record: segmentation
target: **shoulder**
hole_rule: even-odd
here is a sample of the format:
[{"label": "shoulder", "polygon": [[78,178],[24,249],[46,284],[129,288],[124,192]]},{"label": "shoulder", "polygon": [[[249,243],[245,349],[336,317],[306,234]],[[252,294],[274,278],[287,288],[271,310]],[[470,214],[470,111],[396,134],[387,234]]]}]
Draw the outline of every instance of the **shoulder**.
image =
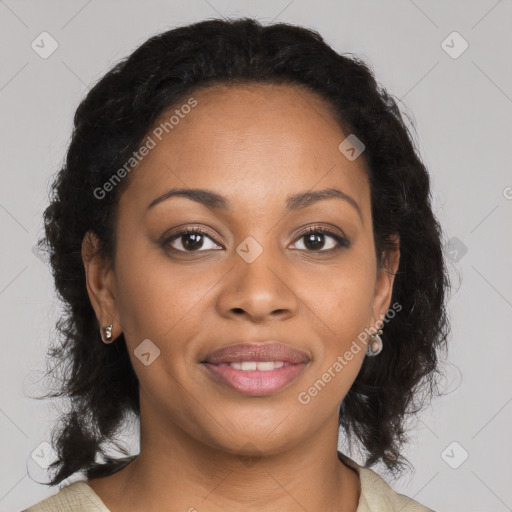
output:
[{"label": "shoulder", "polygon": [[385,480],[372,470],[361,466],[347,456],[338,451],[339,458],[345,463],[357,471],[360,477],[361,491],[357,512],[434,512],[411,498],[396,492],[389,486]]},{"label": "shoulder", "polygon": [[84,481],[77,481],[64,487],[56,494],[26,509],[21,512],[110,512],[88,484]]}]

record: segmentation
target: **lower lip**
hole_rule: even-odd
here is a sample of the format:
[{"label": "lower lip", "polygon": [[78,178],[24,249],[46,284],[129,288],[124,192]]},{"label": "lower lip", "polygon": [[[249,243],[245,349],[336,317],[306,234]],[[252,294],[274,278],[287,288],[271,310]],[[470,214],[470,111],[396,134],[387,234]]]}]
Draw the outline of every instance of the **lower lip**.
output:
[{"label": "lower lip", "polygon": [[266,396],[278,392],[298,377],[302,372],[306,365],[305,363],[293,364],[272,370],[266,371],[253,370],[245,371],[235,369],[228,365],[224,366],[216,365],[209,363],[203,363],[216,380],[221,382],[240,393],[249,396]]}]

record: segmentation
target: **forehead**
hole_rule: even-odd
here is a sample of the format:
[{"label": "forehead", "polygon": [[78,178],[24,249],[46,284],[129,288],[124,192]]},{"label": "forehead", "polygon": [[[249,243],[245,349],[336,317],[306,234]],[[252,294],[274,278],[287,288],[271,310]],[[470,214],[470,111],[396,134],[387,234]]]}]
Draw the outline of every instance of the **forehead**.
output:
[{"label": "forehead", "polygon": [[[162,114],[148,135],[156,145],[139,163],[130,176],[131,183],[121,200],[148,204],[155,197],[174,187],[187,188],[206,188],[240,201],[260,201],[265,204],[297,192],[333,187],[340,188],[364,205],[368,195],[366,174],[362,157],[350,162],[337,147],[347,137],[336,120],[329,105],[319,96],[303,87],[292,85],[247,84],[234,86],[218,85],[193,91],[187,98]],[[191,98],[195,103],[194,107],[181,109],[182,105],[190,104]],[[167,125],[167,130],[154,131]],[[161,141],[154,133],[161,133]],[[173,124],[168,123],[173,115]]]}]

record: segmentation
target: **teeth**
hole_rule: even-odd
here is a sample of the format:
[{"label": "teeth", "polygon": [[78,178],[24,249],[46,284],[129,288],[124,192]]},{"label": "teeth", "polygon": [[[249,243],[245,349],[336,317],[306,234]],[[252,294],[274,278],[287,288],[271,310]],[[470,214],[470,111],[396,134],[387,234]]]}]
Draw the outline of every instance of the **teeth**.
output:
[{"label": "teeth", "polygon": [[254,370],[265,371],[270,371],[275,369],[280,368],[284,365],[283,361],[246,361],[242,362],[233,362],[228,365],[237,370],[248,371]]}]

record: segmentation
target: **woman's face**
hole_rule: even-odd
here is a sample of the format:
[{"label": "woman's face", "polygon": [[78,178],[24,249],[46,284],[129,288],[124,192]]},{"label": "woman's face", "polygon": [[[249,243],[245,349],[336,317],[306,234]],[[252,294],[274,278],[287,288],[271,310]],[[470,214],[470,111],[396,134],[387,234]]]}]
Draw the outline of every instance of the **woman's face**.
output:
[{"label": "woman's face", "polygon": [[[114,324],[114,338],[123,331],[140,385],[142,427],[158,433],[179,430],[197,441],[233,454],[252,451],[272,454],[312,438],[324,424],[337,424],[339,406],[361,367],[366,347],[357,336],[372,326],[389,308],[393,279],[384,271],[378,272],[373,237],[369,186],[361,158],[350,159],[337,147],[350,134],[342,132],[322,100],[310,92],[293,86],[216,86],[190,95],[197,102],[193,108],[179,110],[179,122],[149,133],[156,144],[126,179],[130,180],[119,201],[115,266],[96,273],[92,265],[88,273],[89,294],[101,325]],[[262,361],[291,359],[286,364],[233,367],[225,357],[211,358],[213,351],[246,343],[260,347],[279,342],[286,351],[261,356]],[[176,189],[209,191],[189,197],[185,194],[156,199]],[[182,234],[183,229],[201,229],[202,233]],[[237,351],[230,360],[245,359]],[[259,357],[245,354],[246,363]],[[175,109],[161,118],[169,120]]]}]

